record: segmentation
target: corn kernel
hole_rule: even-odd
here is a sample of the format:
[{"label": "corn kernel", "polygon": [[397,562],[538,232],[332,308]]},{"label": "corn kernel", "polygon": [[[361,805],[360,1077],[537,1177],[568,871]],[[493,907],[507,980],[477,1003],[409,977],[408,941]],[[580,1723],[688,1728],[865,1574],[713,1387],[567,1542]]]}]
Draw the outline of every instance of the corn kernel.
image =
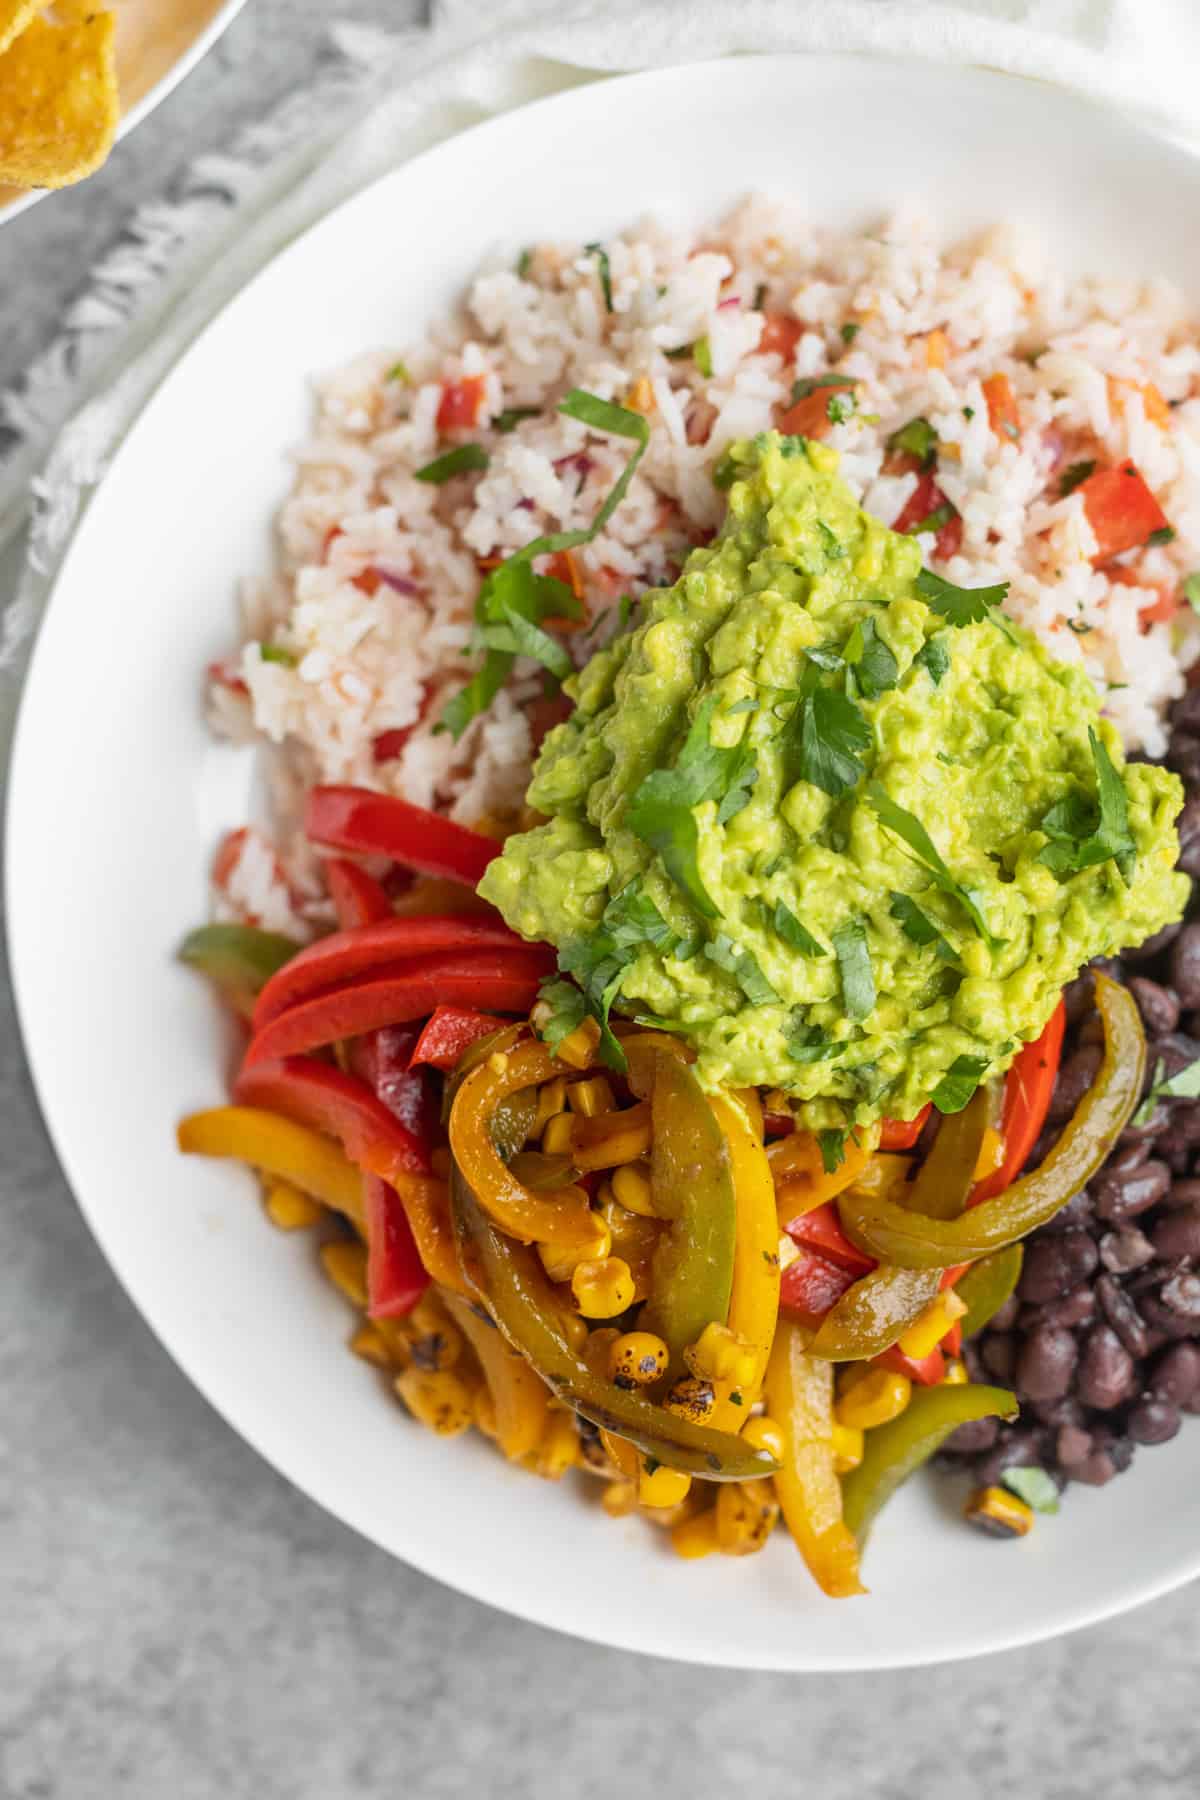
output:
[{"label": "corn kernel", "polygon": [[964,1517],[972,1524],[989,1535],[1004,1538],[1026,1536],[1035,1523],[1032,1509],[1016,1495],[999,1485],[979,1489],[971,1494],[964,1510]]},{"label": "corn kernel", "polygon": [[571,1288],[580,1313],[589,1318],[610,1318],[623,1312],[634,1302],[635,1286],[629,1265],[620,1257],[608,1256],[578,1262],[571,1275]]},{"label": "corn kernel", "polygon": [[608,1357],[608,1371],[617,1387],[628,1389],[649,1385],[666,1373],[670,1354],[667,1344],[654,1333],[636,1331],[619,1335],[610,1347]]},{"label": "corn kernel", "polygon": [[589,1330],[586,1322],[571,1308],[564,1306],[558,1314],[558,1321],[564,1337],[574,1354],[581,1354],[589,1338]]},{"label": "corn kernel", "polygon": [[439,1146],[433,1150],[430,1161],[433,1173],[443,1180],[449,1180],[452,1174],[453,1166],[451,1154],[445,1146]]},{"label": "corn kernel", "polygon": [[564,1111],[565,1106],[566,1083],[565,1078],[559,1077],[552,1081],[545,1083],[539,1088],[537,1109],[529,1134],[531,1138],[539,1138],[551,1118]]},{"label": "corn kernel", "polygon": [[627,409],[647,416],[654,411],[656,404],[655,392],[652,384],[646,376],[639,374],[626,396],[624,403]]},{"label": "corn kernel", "polygon": [[718,1551],[719,1547],[716,1513],[714,1507],[678,1522],[671,1530],[671,1545],[676,1554],[687,1560],[698,1559]]},{"label": "corn kernel", "polygon": [[497,1438],[498,1433],[495,1404],[491,1392],[486,1383],[481,1383],[473,1395],[474,1422],[482,1434],[493,1440]]},{"label": "corn kernel", "polygon": [[614,1169],[611,1179],[611,1192],[618,1204],[628,1211],[637,1215],[652,1218],[657,1216],[651,1183],[644,1165],[639,1162],[626,1164]]},{"label": "corn kernel", "polygon": [[396,1391],[416,1419],[440,1436],[456,1436],[468,1429],[474,1421],[474,1397],[467,1384],[451,1371],[428,1371],[412,1367],[396,1377]]},{"label": "corn kernel", "polygon": [[742,1439],[753,1447],[764,1450],[778,1461],[783,1461],[786,1446],[783,1433],[777,1422],[767,1414],[750,1417],[741,1433]]},{"label": "corn kernel", "polygon": [[573,1126],[573,1118],[569,1113],[559,1112],[549,1119],[542,1134],[542,1148],[548,1154],[569,1154],[572,1146]]},{"label": "corn kernel", "polygon": [[611,1086],[604,1077],[595,1077],[587,1080],[571,1083],[566,1090],[567,1103],[573,1112],[582,1117],[593,1117],[612,1112],[616,1106]]},{"label": "corn kernel", "polygon": [[664,1403],[667,1410],[679,1417],[701,1425],[705,1424],[710,1420],[715,1404],[715,1391],[712,1382],[702,1377],[690,1376],[675,1382],[668,1393]]},{"label": "corn kernel", "polygon": [[371,1321],[372,1327],[385,1346],[392,1364],[398,1368],[407,1368],[411,1362],[411,1344],[407,1320],[392,1318],[382,1318]]},{"label": "corn kernel", "polygon": [[838,1424],[866,1430],[885,1423],[901,1415],[911,1399],[912,1384],[907,1376],[874,1367],[861,1377],[850,1390],[839,1396],[835,1408],[835,1418]]},{"label": "corn kernel", "polygon": [[291,1231],[311,1227],[322,1219],[325,1210],[320,1203],[286,1181],[272,1181],[264,1193],[264,1206],[270,1222],[282,1231]]},{"label": "corn kernel", "polygon": [[449,1370],[460,1362],[464,1348],[463,1336],[451,1322],[445,1321],[435,1329],[409,1337],[409,1352],[412,1368],[432,1372]]},{"label": "corn kernel", "polygon": [[643,1463],[639,1474],[638,1493],[639,1504],[649,1508],[672,1507],[677,1505],[688,1496],[691,1485],[691,1476],[684,1472],[661,1465],[654,1466],[653,1459],[646,1459]]},{"label": "corn kernel", "polygon": [[489,1071],[498,1076],[506,1075],[509,1065],[509,1059],[507,1054],[498,1050],[489,1054],[486,1060]]},{"label": "corn kernel", "polygon": [[599,1214],[591,1214],[594,1229],[592,1239],[588,1244],[579,1246],[558,1246],[540,1242],[537,1247],[540,1260],[550,1279],[556,1282],[570,1281],[576,1268],[583,1262],[601,1261],[609,1257],[612,1246],[612,1234],[607,1224]]},{"label": "corn kernel", "polygon": [[723,1554],[738,1556],[752,1554],[763,1549],[779,1517],[780,1508],[771,1481],[757,1481],[747,1483],[733,1482],[720,1484],[715,1508],[718,1545]]},{"label": "corn kernel", "polygon": [[627,1479],[634,1483],[638,1481],[642,1472],[641,1465],[642,1459],[636,1447],[630,1442],[602,1429],[600,1435],[605,1450],[614,1467]]},{"label": "corn kernel", "polygon": [[753,1347],[723,1323],[710,1322],[704,1329],[699,1339],[684,1351],[684,1359],[691,1371],[698,1376],[739,1386],[746,1386],[753,1382],[757,1371],[757,1358]]},{"label": "corn kernel", "polygon": [[450,1323],[445,1307],[435,1289],[430,1287],[421,1294],[407,1315],[405,1323],[409,1334],[423,1335],[436,1331]]},{"label": "corn kernel", "polygon": [[548,1415],[545,1430],[537,1453],[537,1472],[543,1479],[558,1481],[580,1461],[580,1442],[573,1412],[561,1409],[552,1409]]},{"label": "corn kernel", "polygon": [[349,1341],[350,1347],[354,1354],[378,1367],[385,1368],[391,1366],[392,1358],[385,1340],[372,1324],[367,1323],[356,1330]]},{"label": "corn kernel", "polygon": [[333,1240],[322,1245],[319,1252],[321,1263],[328,1278],[353,1305],[364,1309],[367,1303],[366,1276],[366,1251],[363,1245],[345,1240]]},{"label": "corn kernel", "polygon": [[631,1480],[609,1481],[605,1486],[601,1499],[601,1505],[610,1517],[618,1518],[630,1515],[637,1507],[637,1485]]},{"label": "corn kernel", "polygon": [[600,1038],[599,1026],[594,1019],[588,1018],[560,1041],[554,1053],[558,1059],[580,1070],[588,1069],[593,1063]]},{"label": "corn kernel", "polygon": [[835,1473],[846,1473],[855,1468],[861,1463],[864,1449],[864,1432],[861,1427],[849,1426],[840,1423],[835,1420],[831,1433]]},{"label": "corn kernel", "polygon": [[954,1323],[967,1312],[966,1304],[953,1289],[947,1289],[932,1300],[898,1341],[903,1354],[915,1361],[920,1361],[931,1354]]},{"label": "corn kernel", "polygon": [[960,1359],[952,1359],[947,1362],[942,1385],[964,1385],[969,1383],[969,1376],[964,1362]]}]

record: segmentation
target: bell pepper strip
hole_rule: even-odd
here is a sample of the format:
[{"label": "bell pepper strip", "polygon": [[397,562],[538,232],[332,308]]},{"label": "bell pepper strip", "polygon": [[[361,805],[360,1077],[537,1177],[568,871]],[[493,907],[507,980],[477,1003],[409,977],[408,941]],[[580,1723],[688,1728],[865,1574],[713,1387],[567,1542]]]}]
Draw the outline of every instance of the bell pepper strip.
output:
[{"label": "bell pepper strip", "polygon": [[490,1317],[470,1301],[456,1294],[442,1293],[449,1314],[470,1345],[482,1368],[494,1409],[497,1441],[504,1456],[515,1462],[536,1451],[544,1434],[551,1392],[522,1355],[511,1348]]},{"label": "bell pepper strip", "polygon": [[451,1215],[448,1184],[437,1177],[400,1173],[396,1174],[393,1184],[407,1218],[422,1264],[434,1282],[443,1288],[462,1293],[468,1292],[460,1268]]},{"label": "bell pepper strip", "polygon": [[248,1106],[223,1106],[194,1114],[181,1121],[176,1132],[181,1152],[238,1160],[286,1181],[360,1225],[364,1224],[362,1176],[332,1139],[274,1112]]},{"label": "bell pepper strip", "polygon": [[677,1375],[683,1367],[683,1351],[698,1340],[708,1323],[726,1323],[732,1289],[736,1231],[736,1203],[729,1149],[710,1104],[689,1066],[668,1053],[650,1057],[630,1055],[630,1082],[636,1094],[649,1094],[652,1126],[650,1174],[654,1214],[668,1223],[654,1256],[651,1295],[642,1312],[639,1328],[660,1335],[671,1353],[667,1375]]},{"label": "bell pepper strip", "polygon": [[782,1229],[799,1247],[813,1250],[856,1275],[865,1273],[877,1266],[875,1259],[858,1250],[842,1231],[834,1204],[830,1201],[787,1222]]},{"label": "bell pepper strip", "polygon": [[859,1577],[857,1544],[843,1517],[842,1487],[834,1467],[833,1441],[833,1366],[808,1354],[805,1330],[789,1319],[780,1319],[767,1370],[764,1393],[767,1410],[782,1432],[786,1448],[774,1482],[786,1525],[811,1574],[825,1593],[837,1599],[865,1591]]},{"label": "bell pepper strip", "polygon": [[536,947],[504,949],[467,954],[419,957],[376,972],[373,977],[298,1002],[257,1029],[246,1052],[246,1063],[302,1052],[380,1028],[429,1017],[439,1004],[469,1005],[473,1000],[500,1013],[526,1014],[537,998],[538,988],[547,971],[547,954]]},{"label": "bell pepper strip", "polygon": [[350,1159],[366,1172],[375,1174],[396,1185],[400,1174],[428,1174],[431,1146],[423,1142],[380,1101],[363,1080],[309,1056],[293,1056],[259,1063],[240,1072],[233,1083],[234,1100],[240,1105],[259,1106],[338,1138]]},{"label": "bell pepper strip", "polygon": [[905,1480],[934,1455],[952,1431],[965,1422],[996,1416],[1011,1421],[1019,1411],[1015,1396],[1006,1390],[974,1383],[923,1388],[914,1392],[907,1408],[893,1420],[866,1433],[862,1462],[842,1479],[846,1522],[862,1547],[880,1510]]},{"label": "bell pepper strip", "polygon": [[456,1067],[465,1051],[474,1043],[493,1035],[503,1022],[493,1015],[468,1008],[439,1004],[422,1030],[413,1051],[411,1061],[413,1066],[426,1064],[448,1072]]},{"label": "bell pepper strip", "polygon": [[181,961],[209,978],[225,993],[256,996],[277,972],[302,952],[303,946],[289,937],[250,926],[230,923],[212,923],[191,931],[183,941],[177,954]]},{"label": "bell pepper strip", "polygon": [[367,1246],[367,1269],[368,1317],[389,1318],[407,1315],[429,1285],[430,1277],[421,1260],[405,1209],[396,1191],[379,1177],[367,1174],[363,1179],[363,1208]]},{"label": "bell pepper strip", "polygon": [[780,1310],[810,1330],[816,1330],[822,1321],[858,1278],[857,1274],[811,1250],[804,1250],[781,1271]]},{"label": "bell pepper strip", "polygon": [[481,953],[485,951],[531,950],[498,921],[443,915],[391,916],[385,919],[334,933],[294,954],[284,970],[263,986],[255,1017],[256,1030],[301,1001],[338,989],[376,973],[419,959]]},{"label": "bell pepper strip", "polygon": [[1004,1156],[996,1170],[975,1185],[968,1204],[973,1206],[1005,1190],[1014,1181],[1025,1164],[1045,1124],[1060,1063],[1066,1021],[1065,1008],[1061,999],[1040,1035],[1022,1048],[1011,1066],[1006,1079],[1001,1129]]},{"label": "bell pepper strip", "polygon": [[526,1243],[544,1242],[564,1247],[588,1245],[595,1242],[595,1226],[584,1191],[573,1187],[548,1196],[531,1191],[509,1170],[493,1142],[491,1126],[495,1114],[509,1096],[572,1071],[538,1041],[526,1041],[507,1053],[491,1056],[470,1071],[459,1087],[448,1122],[453,1160],[491,1222],[508,1235]]},{"label": "bell pepper strip", "polygon": [[951,1219],[962,1213],[972,1192],[975,1173],[990,1124],[994,1102],[986,1087],[980,1086],[963,1110],[943,1117],[932,1146],[913,1182],[893,1197],[906,1209],[930,1218]]},{"label": "bell pepper strip", "polygon": [[940,1289],[940,1269],[901,1269],[882,1265],[856,1280],[825,1317],[810,1345],[810,1354],[831,1361],[868,1359],[885,1351],[913,1324]]},{"label": "bell pepper strip", "polygon": [[872,1128],[846,1140],[842,1161],[832,1173],[825,1172],[819,1143],[812,1133],[798,1129],[771,1144],[766,1152],[778,1194],[778,1216],[781,1221],[822,1205],[842,1192],[858,1179],[872,1155],[877,1139]]},{"label": "bell pepper strip", "polygon": [[780,1287],[777,1220],[774,1188],[759,1133],[743,1105],[735,1098],[720,1093],[711,1097],[711,1105],[728,1150],[736,1204],[734,1260],[728,1314],[729,1328],[755,1351],[755,1376],[740,1389],[741,1408],[725,1394],[719,1395],[711,1422],[718,1428],[736,1431],[761,1389],[778,1320]]},{"label": "bell pepper strip", "polygon": [[957,1292],[969,1309],[959,1322],[964,1338],[977,1335],[1015,1292],[1023,1262],[1023,1247],[1019,1242],[969,1267],[957,1284]]},{"label": "bell pepper strip", "polygon": [[955,1320],[938,1347],[948,1358],[957,1358],[961,1352],[963,1340],[962,1320]]},{"label": "bell pepper strip", "polygon": [[910,1121],[883,1120],[878,1148],[885,1153],[913,1149],[932,1110],[932,1102],[928,1102]]},{"label": "bell pepper strip", "polygon": [[892,1345],[889,1349],[872,1359],[872,1365],[905,1376],[917,1386],[936,1386],[944,1380],[946,1372],[945,1355],[940,1345],[922,1359],[914,1359],[908,1356],[896,1345]]},{"label": "bell pepper strip", "polygon": [[309,839],[316,845],[346,852],[381,855],[420,873],[451,879],[474,888],[501,847],[499,841],[466,828],[438,814],[391,796],[352,786],[318,786],[309,791],[304,824]]},{"label": "bell pepper strip", "polygon": [[345,859],[336,858],[326,861],[324,873],[341,932],[386,921],[393,916],[392,905],[382,885],[360,866]]},{"label": "bell pepper strip", "polygon": [[649,1101],[642,1101],[629,1108],[588,1118],[579,1117],[574,1120],[571,1144],[571,1156],[582,1173],[586,1173],[637,1160],[650,1152],[653,1133],[652,1111]]},{"label": "bell pepper strip", "polygon": [[362,1046],[359,1057],[361,1070],[379,1100],[423,1143],[433,1144],[439,1136],[439,1107],[432,1079],[423,1069],[410,1067],[418,1032],[413,1026],[385,1027],[353,1042]]},{"label": "bell pepper strip", "polygon": [[1097,545],[1091,560],[1097,566],[1128,550],[1145,545],[1156,532],[1169,529],[1167,517],[1133,461],[1126,459],[1115,466],[1098,469],[1078,486],[1078,490]]},{"label": "bell pepper strip", "polygon": [[883,1197],[867,1196],[853,1190],[839,1197],[838,1206],[842,1226],[858,1247],[884,1260],[904,1267],[927,1268],[978,1260],[1015,1242],[1053,1216],[1100,1168],[1141,1097],[1147,1050],[1136,1002],[1128,991],[1100,973],[1096,975],[1096,999],[1104,1030],[1104,1058],[1092,1086],[1043,1163],[1005,1190],[951,1220],[926,1219]]},{"label": "bell pepper strip", "polygon": [[462,1270],[513,1348],[521,1353],[560,1400],[601,1429],[629,1442],[662,1464],[713,1481],[753,1479],[776,1472],[775,1458],[729,1433],[683,1419],[634,1391],[624,1391],[591,1370],[569,1344],[561,1326],[559,1302],[535,1253],[494,1228],[457,1167],[452,1176],[452,1197]]}]

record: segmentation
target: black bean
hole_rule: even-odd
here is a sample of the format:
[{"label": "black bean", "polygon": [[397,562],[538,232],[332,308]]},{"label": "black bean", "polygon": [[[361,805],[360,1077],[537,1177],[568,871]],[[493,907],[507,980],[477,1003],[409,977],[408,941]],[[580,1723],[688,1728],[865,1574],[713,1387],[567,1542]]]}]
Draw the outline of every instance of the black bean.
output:
[{"label": "black bean", "polygon": [[1075,1026],[1089,1013],[1094,1010],[1094,982],[1090,973],[1085,970],[1064,988],[1062,997],[1068,1025]]},{"label": "black bean", "polygon": [[1183,1258],[1200,1259],[1200,1206],[1194,1204],[1166,1211],[1150,1229],[1150,1239],[1154,1252],[1165,1261]]},{"label": "black bean", "polygon": [[[1072,1116],[1093,1084],[1102,1060],[1102,1050],[1098,1044],[1086,1044],[1074,1052],[1062,1065],[1052,1098],[1048,1117],[1055,1122],[1064,1122]],[[1200,958],[1198,958],[1197,980],[1200,987]]]},{"label": "black bean", "polygon": [[1181,1421],[1178,1407],[1170,1400],[1145,1393],[1132,1408],[1126,1420],[1126,1428],[1131,1438],[1137,1443],[1148,1445],[1160,1444],[1174,1437],[1180,1429]]},{"label": "black bean", "polygon": [[1115,1463],[1106,1451],[1094,1451],[1080,1463],[1071,1467],[1070,1472],[1071,1480],[1091,1486],[1099,1487],[1107,1484],[1118,1472]]},{"label": "black bean", "polygon": [[1072,1329],[1091,1322],[1095,1316],[1097,1302],[1096,1291],[1091,1285],[1085,1282],[1065,1295],[1047,1303],[1038,1309],[1036,1323],[1050,1324],[1061,1328]]},{"label": "black bean", "polygon": [[1041,1426],[1058,1428],[1068,1425],[1081,1425],[1084,1421],[1083,1410],[1077,1400],[1068,1394],[1055,1399],[1031,1402],[1030,1409]]},{"label": "black bean", "polygon": [[994,1418],[985,1418],[967,1422],[957,1427],[946,1441],[944,1447],[948,1452],[959,1454],[975,1454],[991,1449],[995,1443],[1000,1429],[999,1421]]},{"label": "black bean", "polygon": [[999,1382],[1006,1383],[1012,1381],[1016,1357],[1016,1341],[1010,1334],[990,1333],[984,1339],[981,1346],[981,1356],[984,1367],[989,1375]]},{"label": "black bean", "polygon": [[1200,784],[1200,739],[1186,732],[1178,731],[1172,734],[1167,757],[1170,767],[1175,770],[1190,788]]},{"label": "black bean", "polygon": [[1015,1294],[1010,1296],[996,1312],[989,1322],[989,1329],[998,1332],[1004,1332],[1010,1329],[1015,1324],[1020,1308],[1019,1300]]},{"label": "black bean", "polygon": [[981,1486],[995,1485],[1007,1469],[1018,1466],[1032,1466],[1038,1462],[1038,1446],[1035,1432],[1025,1427],[1017,1426],[1006,1433],[994,1449],[984,1455],[976,1465],[975,1476]]},{"label": "black bean", "polygon": [[1027,1247],[1018,1292],[1023,1300],[1032,1304],[1042,1304],[1066,1294],[1094,1272],[1098,1261],[1097,1248],[1089,1235],[1079,1228],[1033,1239]]},{"label": "black bean", "polygon": [[1181,924],[1175,923],[1163,927],[1140,945],[1124,952],[1125,959],[1134,963],[1140,963],[1152,960],[1169,947],[1182,929]]},{"label": "black bean", "polygon": [[1185,1208],[1200,1205],[1200,1179],[1185,1179],[1173,1182],[1164,1198],[1164,1204],[1170,1208]]},{"label": "black bean", "polygon": [[1070,1198],[1041,1228],[1041,1233],[1052,1234],[1091,1224],[1093,1215],[1092,1198],[1085,1188]]},{"label": "black bean", "polygon": [[1200,1322],[1200,1274],[1193,1271],[1180,1271],[1164,1282],[1161,1292],[1162,1301],[1173,1313],[1183,1318]]},{"label": "black bean", "polygon": [[1136,1002],[1148,1035],[1163,1035],[1174,1032],[1180,1022],[1180,997],[1170,988],[1142,976],[1134,976],[1129,983],[1129,990]]},{"label": "black bean", "polygon": [[962,1355],[971,1382],[987,1384],[989,1377],[981,1353],[981,1339],[973,1339],[965,1342],[963,1346]]},{"label": "black bean", "polygon": [[1095,1290],[1097,1298],[1109,1323],[1131,1356],[1142,1357],[1147,1353],[1149,1335],[1146,1323],[1131,1298],[1111,1275],[1106,1274],[1097,1280]]},{"label": "black bean", "polygon": [[1187,800],[1177,822],[1180,844],[1178,867],[1194,878],[1200,874],[1200,796],[1190,795]]},{"label": "black bean", "polygon": [[1116,1229],[1103,1235],[1099,1244],[1100,1261],[1109,1272],[1116,1274],[1126,1274],[1143,1267],[1154,1260],[1155,1250],[1150,1241],[1135,1224],[1123,1224]]},{"label": "black bean", "polygon": [[1077,1345],[1071,1332],[1060,1327],[1044,1324],[1035,1327],[1026,1337],[1018,1355],[1015,1374],[1019,1392],[1030,1399],[1046,1401],[1059,1399],[1069,1392],[1078,1357]]},{"label": "black bean", "polygon": [[1099,1422],[1092,1427],[1094,1440],[1097,1447],[1111,1458],[1119,1474],[1129,1467],[1133,1459],[1134,1447],[1130,1439],[1112,1426]]},{"label": "black bean", "polygon": [[1185,731],[1192,729],[1200,730],[1200,687],[1187,689],[1183,695],[1172,704],[1169,714],[1173,737],[1175,730],[1182,728]]},{"label": "black bean", "polygon": [[1200,1391],[1200,1345],[1182,1341],[1164,1351],[1154,1364],[1147,1381],[1147,1391],[1153,1395],[1170,1401],[1177,1406],[1185,1404]]},{"label": "black bean", "polygon": [[1118,1146],[1124,1147],[1145,1143],[1155,1139],[1167,1129],[1170,1121],[1169,1108],[1163,1102],[1157,1102],[1148,1118],[1144,1122],[1136,1123],[1132,1121],[1124,1127],[1118,1139]]},{"label": "black bean", "polygon": [[1077,1392],[1084,1404],[1102,1411],[1117,1407],[1127,1398],[1135,1383],[1135,1366],[1133,1360],[1113,1329],[1106,1325],[1097,1325],[1089,1331],[1084,1341],[1078,1365]]},{"label": "black bean", "polygon": [[[1170,956],[1171,982],[1185,1008],[1200,1007],[1200,923],[1193,922],[1185,925],[1171,947]],[[1195,853],[1200,861],[1200,828],[1196,833]],[[1200,800],[1190,803],[1200,811]]]},{"label": "black bean", "polygon": [[1138,1310],[1152,1334],[1161,1334],[1157,1341],[1175,1341],[1200,1335],[1200,1321],[1173,1309],[1159,1293],[1147,1292],[1139,1295],[1137,1303]]},{"label": "black bean", "polygon": [[1144,1146],[1135,1145],[1119,1152],[1095,1180],[1091,1190],[1096,1213],[1099,1218],[1108,1222],[1122,1222],[1134,1218],[1162,1201],[1171,1186],[1170,1171],[1162,1161],[1153,1159],[1123,1170],[1120,1165],[1132,1153],[1142,1154]]},{"label": "black bean", "polygon": [[1090,1432],[1075,1424],[1067,1424],[1059,1430],[1055,1445],[1055,1452],[1058,1462],[1065,1468],[1069,1469],[1084,1462],[1091,1452],[1093,1439]]}]

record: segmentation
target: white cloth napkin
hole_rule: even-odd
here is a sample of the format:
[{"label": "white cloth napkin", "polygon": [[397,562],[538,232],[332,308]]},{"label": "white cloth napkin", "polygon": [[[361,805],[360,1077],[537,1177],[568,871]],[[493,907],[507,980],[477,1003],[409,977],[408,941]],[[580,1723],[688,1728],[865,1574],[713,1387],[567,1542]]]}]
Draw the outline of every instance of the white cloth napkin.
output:
[{"label": "white cloth napkin", "polygon": [[95,270],[50,349],[33,365],[20,389],[0,399],[0,418],[16,439],[0,463],[0,605],[0,755],[7,742],[17,688],[40,613],[74,525],[133,418],[166,372],[217,310],[280,248],[339,201],[408,157],[480,118],[606,73],[741,52],[814,51],[884,54],[975,64],[1051,81],[1140,113],[1150,125],[1200,144],[1200,4],[1195,0],[648,0],[565,6],[527,0],[440,0],[433,33],[392,35],[346,23],[333,28],[338,60],[311,88],[247,130],[231,148],[199,159],[180,193],[137,212],[121,241]]}]

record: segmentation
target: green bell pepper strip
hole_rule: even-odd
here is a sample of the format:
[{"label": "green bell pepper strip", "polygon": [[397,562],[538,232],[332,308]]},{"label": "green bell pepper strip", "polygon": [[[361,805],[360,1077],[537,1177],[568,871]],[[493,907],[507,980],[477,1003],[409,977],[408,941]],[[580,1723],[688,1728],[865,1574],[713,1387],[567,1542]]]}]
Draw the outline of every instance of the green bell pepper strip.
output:
[{"label": "green bell pepper strip", "polygon": [[866,1431],[862,1462],[842,1479],[844,1518],[862,1546],[879,1511],[902,1484],[937,1451],[952,1431],[964,1423],[995,1415],[1011,1421],[1019,1411],[1015,1396],[1007,1390],[978,1384],[944,1385],[915,1389],[907,1408],[892,1421]]},{"label": "green bell pepper strip", "polygon": [[980,1087],[964,1110],[943,1117],[932,1147],[916,1178],[909,1186],[898,1188],[897,1198],[906,1210],[932,1218],[953,1219],[963,1211],[975,1182],[975,1173],[994,1108],[993,1098],[986,1087]]},{"label": "green bell pepper strip", "polygon": [[836,1201],[843,1229],[857,1247],[885,1262],[908,1268],[948,1267],[978,1260],[1019,1240],[1053,1216],[1099,1170],[1136,1106],[1142,1090],[1146,1057],[1145,1038],[1136,1004],[1129,992],[1102,974],[1096,974],[1096,997],[1105,1033],[1104,1059],[1095,1081],[1044,1163],[1005,1190],[950,1220],[931,1219],[912,1212],[885,1198],[850,1189]]},{"label": "green bell pepper strip", "polygon": [[968,1310],[960,1321],[964,1338],[976,1336],[1015,1292],[1023,1262],[1023,1245],[1015,1244],[971,1266],[955,1285],[959,1297],[966,1303]]},{"label": "green bell pepper strip", "polygon": [[808,1349],[811,1355],[833,1361],[867,1359],[883,1353],[911,1326],[939,1292],[942,1269],[906,1269],[882,1265],[856,1281],[826,1315]]},{"label": "green bell pepper strip", "polygon": [[178,949],[179,959],[209,978],[224,991],[240,994],[257,995],[273,975],[300,952],[303,946],[291,938],[250,926],[228,923],[211,923],[190,932]]},{"label": "green bell pepper strip", "polygon": [[775,1473],[779,1466],[773,1456],[726,1432],[690,1423],[632,1391],[623,1391],[595,1374],[569,1344],[560,1324],[561,1305],[534,1251],[493,1228],[458,1170],[453,1170],[451,1185],[452,1208],[462,1270],[509,1343],[524,1355],[534,1370],[562,1401],[595,1425],[633,1443],[641,1452],[665,1465],[711,1481],[750,1480]]}]

